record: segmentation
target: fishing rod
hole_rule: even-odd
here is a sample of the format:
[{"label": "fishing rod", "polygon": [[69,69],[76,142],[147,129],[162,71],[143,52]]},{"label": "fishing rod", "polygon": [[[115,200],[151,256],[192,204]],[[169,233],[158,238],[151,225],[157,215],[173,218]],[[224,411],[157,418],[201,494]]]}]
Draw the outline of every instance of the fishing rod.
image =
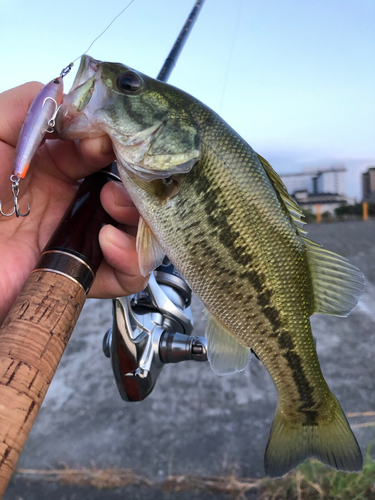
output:
[{"label": "fishing rod", "polygon": [[200,11],[204,4],[204,0],[197,0],[189,16],[168,56],[165,61],[163,66],[158,74],[157,79],[163,82],[167,82],[177,62],[180,55],[189,35],[192,30],[195,23],[198,17]]},{"label": "fishing rod", "polygon": [[[100,202],[100,190],[110,180],[120,180],[111,166],[89,176],[82,182],[72,203],[46,246],[36,267],[28,278],[0,329],[0,499],[4,493],[17,462],[79,316],[103,257],[99,244],[98,233],[105,224],[117,224],[103,209]],[[162,81],[166,81],[174,67],[201,8],[205,0],[197,0],[180,34],[159,75]],[[168,338],[166,350],[168,354]]]},{"label": "fishing rod", "polygon": [[[126,402],[140,402],[150,395],[165,364],[186,361],[207,361],[207,345],[206,338],[193,336],[192,314],[190,308],[192,291],[166,256],[162,264],[151,273],[148,285],[144,290],[131,296],[119,297],[113,300],[113,320],[112,327],[106,333],[103,340],[103,352],[111,361],[113,373],[120,396]],[[161,81],[166,82],[175,66],[205,0],[197,0],[189,16],[157,77]]]}]

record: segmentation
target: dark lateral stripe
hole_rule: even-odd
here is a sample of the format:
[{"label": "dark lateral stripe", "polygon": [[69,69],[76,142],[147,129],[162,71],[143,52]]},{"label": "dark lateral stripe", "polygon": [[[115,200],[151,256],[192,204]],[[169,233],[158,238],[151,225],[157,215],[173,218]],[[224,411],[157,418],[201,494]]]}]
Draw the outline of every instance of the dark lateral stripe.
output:
[{"label": "dark lateral stripe", "polygon": [[300,398],[301,404],[298,408],[299,412],[305,415],[306,420],[304,425],[317,425],[318,412],[311,409],[315,407],[316,403],[313,396],[314,389],[309,382],[304,372],[300,356],[294,351],[295,345],[291,336],[288,332],[282,332],[277,336],[278,343],[283,352],[282,353],[286,360],[291,370],[293,379],[297,388]]},{"label": "dark lateral stripe", "polygon": [[216,230],[219,240],[222,244],[230,250],[232,257],[236,263],[244,267],[244,271],[240,274],[240,278],[247,279],[252,287],[257,293],[257,301],[264,315],[269,321],[272,326],[275,337],[281,326],[281,321],[278,310],[271,303],[272,291],[266,288],[257,272],[252,265],[252,258],[249,248],[242,246],[238,247],[238,240],[241,236],[239,232],[235,231],[228,222],[228,217],[233,213],[233,209],[227,205],[220,189],[216,188],[205,174],[204,169],[193,168],[189,178],[192,182],[195,190],[198,195],[206,194],[202,200],[208,223]]},{"label": "dark lateral stripe", "polygon": [[42,255],[39,262],[33,272],[42,270],[45,271],[54,272],[65,276],[80,284],[86,293],[87,294],[91,287],[95,276],[89,265],[77,256],[70,253],[59,250],[52,250],[44,253]]},{"label": "dark lateral stripe", "polygon": [[202,201],[208,222],[215,230],[221,243],[230,249],[233,260],[245,268],[239,277],[247,280],[256,292],[256,298],[262,312],[271,324],[273,331],[269,336],[277,339],[282,355],[286,360],[299,395],[301,403],[297,410],[305,416],[305,425],[317,425],[318,412],[313,409],[317,406],[313,396],[314,389],[307,378],[299,355],[295,350],[295,345],[292,337],[289,332],[281,330],[282,324],[278,309],[271,304],[272,291],[266,287],[259,272],[254,269],[252,257],[248,248],[238,245],[239,233],[232,228],[228,222],[228,218],[234,210],[227,205],[220,189],[214,185],[203,169],[193,168],[189,177],[198,196],[204,194]]}]

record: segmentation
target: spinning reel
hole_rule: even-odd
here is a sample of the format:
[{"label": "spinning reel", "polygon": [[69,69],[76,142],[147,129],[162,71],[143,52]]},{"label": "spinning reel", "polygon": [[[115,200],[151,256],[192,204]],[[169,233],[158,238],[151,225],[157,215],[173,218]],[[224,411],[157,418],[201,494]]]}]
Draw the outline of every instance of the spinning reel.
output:
[{"label": "spinning reel", "polygon": [[113,327],[106,332],[103,341],[103,350],[105,355],[111,359],[113,372],[121,398],[126,401],[140,401],[146,398],[152,391],[164,364],[191,360],[196,361],[207,361],[207,349],[206,338],[193,336],[193,320],[190,306],[192,292],[186,283],[166,257],[162,265],[157,268],[151,275],[147,287],[142,291],[134,295],[113,299]]}]

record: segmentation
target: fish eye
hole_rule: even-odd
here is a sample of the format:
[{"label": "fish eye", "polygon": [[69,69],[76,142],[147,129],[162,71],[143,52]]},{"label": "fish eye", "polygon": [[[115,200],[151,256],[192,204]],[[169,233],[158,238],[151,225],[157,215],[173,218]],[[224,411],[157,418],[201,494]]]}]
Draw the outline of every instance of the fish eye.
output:
[{"label": "fish eye", "polygon": [[128,93],[135,93],[140,89],[142,82],[141,78],[133,71],[126,71],[118,76],[116,83],[119,90]]}]

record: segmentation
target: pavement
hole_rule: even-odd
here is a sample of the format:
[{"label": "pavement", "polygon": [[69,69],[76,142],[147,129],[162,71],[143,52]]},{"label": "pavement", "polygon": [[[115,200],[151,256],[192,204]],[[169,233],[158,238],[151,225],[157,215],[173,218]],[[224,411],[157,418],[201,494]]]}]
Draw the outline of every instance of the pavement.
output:
[{"label": "pavement", "polygon": [[[102,353],[102,337],[111,324],[111,301],[88,300],[18,463],[18,469],[46,470],[55,469],[128,469],[146,481],[140,486],[133,484],[124,487],[102,490],[88,486],[61,485],[58,481],[47,481],[34,474],[15,474],[8,488],[4,500],[65,500],[140,499],[145,500],[228,499],[228,494],[193,488],[189,491],[167,492],[160,487],[168,476],[260,478],[264,476],[263,457],[276,405],[276,394],[270,377],[260,362],[254,357],[242,373],[219,378],[212,372],[208,363],[187,362],[176,365],[166,365],[151,396],[142,403],[124,403],[119,397],[109,361]],[[346,257],[364,272],[367,284],[361,302],[347,319],[320,315],[312,316],[312,327],[324,376],[346,413],[375,411],[375,344],[373,340],[375,327],[375,220],[308,225],[309,237]],[[348,417],[364,453],[375,436],[375,416]],[[204,323],[200,320],[203,307],[198,299],[193,300],[195,335],[204,335]],[[246,493],[248,500],[253,493]]]}]

